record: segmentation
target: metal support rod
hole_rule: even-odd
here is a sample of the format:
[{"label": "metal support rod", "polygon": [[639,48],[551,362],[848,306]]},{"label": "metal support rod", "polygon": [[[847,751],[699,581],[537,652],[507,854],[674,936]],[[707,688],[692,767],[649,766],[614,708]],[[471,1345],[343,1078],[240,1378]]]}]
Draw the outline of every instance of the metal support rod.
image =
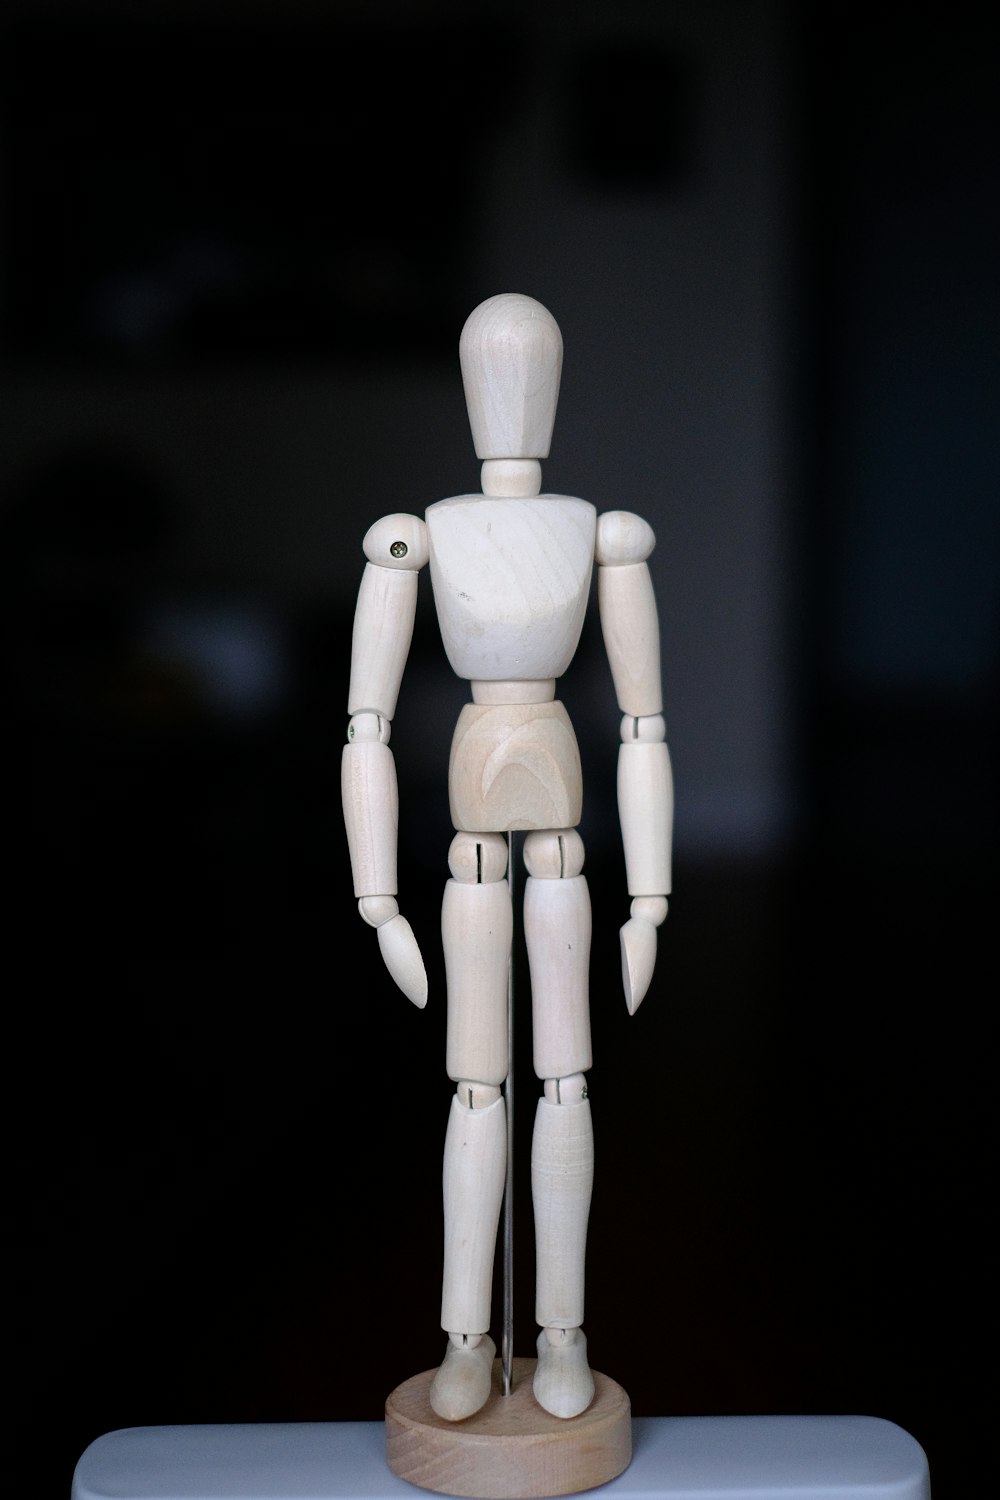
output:
[{"label": "metal support rod", "polygon": [[[504,1090],[505,1095],[507,1140],[503,1222],[503,1318],[501,1356],[503,1395],[510,1396],[512,1388],[513,1336],[513,1259],[514,1085],[514,971],[512,946],[508,968],[508,1046],[507,1073]],[[507,832],[508,858],[507,876],[512,907],[515,893],[514,842],[513,832]]]}]

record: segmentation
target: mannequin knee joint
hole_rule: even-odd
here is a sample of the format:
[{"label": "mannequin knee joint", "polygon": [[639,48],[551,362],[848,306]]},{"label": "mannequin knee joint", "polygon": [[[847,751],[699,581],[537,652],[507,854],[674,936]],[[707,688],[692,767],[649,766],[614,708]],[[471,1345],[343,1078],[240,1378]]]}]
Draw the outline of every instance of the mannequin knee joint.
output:
[{"label": "mannequin knee joint", "polygon": [[460,1104],[469,1109],[484,1109],[495,1103],[501,1097],[501,1090],[500,1086],[465,1080],[460,1080],[456,1086],[456,1096]]},{"label": "mannequin knee joint", "polygon": [[550,1102],[556,1104],[577,1104],[588,1098],[588,1089],[586,1077],[583,1073],[577,1073],[562,1078],[546,1079],[544,1083],[544,1097]]},{"label": "mannequin knee joint", "polygon": [[534,831],[527,834],[524,841],[523,858],[530,876],[545,879],[567,879],[575,877],[581,873],[584,862],[584,846],[579,832],[574,828],[557,830]]},{"label": "mannequin knee joint", "polygon": [[454,879],[464,884],[485,884],[498,882],[503,879],[506,872],[508,858],[507,843],[502,834],[458,832],[452,842],[448,858],[449,870]]}]

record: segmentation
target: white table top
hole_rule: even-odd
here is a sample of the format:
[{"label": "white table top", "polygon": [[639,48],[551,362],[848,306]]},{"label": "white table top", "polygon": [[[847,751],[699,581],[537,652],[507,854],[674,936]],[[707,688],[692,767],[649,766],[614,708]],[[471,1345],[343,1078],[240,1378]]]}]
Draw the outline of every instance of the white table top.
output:
[{"label": "white table top", "polygon": [[[633,1458],[628,1470],[599,1490],[617,1500],[931,1500],[926,1458],[918,1443],[900,1427],[879,1418],[859,1416],[724,1417],[634,1418]],[[352,1500],[415,1497],[426,1493],[395,1476],[386,1466],[382,1422],[239,1424],[129,1428],[107,1433],[90,1445],[77,1464],[71,1500]]]}]

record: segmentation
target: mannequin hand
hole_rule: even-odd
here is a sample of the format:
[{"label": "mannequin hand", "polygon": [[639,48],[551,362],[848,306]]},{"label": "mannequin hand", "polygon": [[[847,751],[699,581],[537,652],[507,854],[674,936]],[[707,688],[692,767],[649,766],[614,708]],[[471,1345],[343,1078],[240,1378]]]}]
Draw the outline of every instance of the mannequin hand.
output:
[{"label": "mannequin hand", "polygon": [[627,1008],[630,1014],[635,1014],[649,987],[655,966],[657,947],[657,928],[667,916],[667,899],[661,896],[635,898],[632,903],[630,917],[620,930],[623,983]]},{"label": "mannequin hand", "polygon": [[426,1005],[428,988],[425,968],[416,939],[408,921],[399,913],[398,904],[392,896],[363,897],[359,902],[359,910],[364,920],[370,925],[376,927],[381,955],[390,975],[409,1000],[421,1010]]}]

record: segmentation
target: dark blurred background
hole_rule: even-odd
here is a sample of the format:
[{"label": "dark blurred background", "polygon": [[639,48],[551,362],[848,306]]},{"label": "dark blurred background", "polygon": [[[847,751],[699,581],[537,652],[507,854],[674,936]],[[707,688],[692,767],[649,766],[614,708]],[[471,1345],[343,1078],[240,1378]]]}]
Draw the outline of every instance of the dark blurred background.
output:
[{"label": "dark blurred background", "polygon": [[[677,800],[676,889],[652,992],[631,1021],[620,994],[617,928],[628,912],[613,793],[619,719],[593,616],[562,693],[579,729],[588,799],[583,828],[594,907],[592,1091],[598,1146],[587,1326],[594,1365],[622,1381],[638,1414],[867,1413],[901,1423],[928,1451],[936,1500],[983,1493],[992,1281],[986,1259],[995,1070],[988,1039],[996,830],[997,541],[995,64],[982,5],[733,3],[491,4],[8,0],[0,19],[0,461],[11,937],[8,984],[14,1306],[25,1350],[14,1359],[38,1495],[66,1496],[82,1448],[113,1427],[198,1422],[379,1419],[389,1389],[440,1359],[438,1172],[448,1100],[438,913],[449,841],[446,754],[464,690],[443,659],[427,578],[392,740],[401,782],[401,900],[426,952],[432,1000],[420,1015],[395,991],[355,910],[338,799],[351,623],[364,531],[378,516],[479,487],[456,356],[463,319],[484,296],[517,289],[549,306],[565,336],[563,394],[544,486],[650,518]],[[533,1353],[527,1131],[536,1090],[524,1056],[519,1101],[517,1353]]]}]

